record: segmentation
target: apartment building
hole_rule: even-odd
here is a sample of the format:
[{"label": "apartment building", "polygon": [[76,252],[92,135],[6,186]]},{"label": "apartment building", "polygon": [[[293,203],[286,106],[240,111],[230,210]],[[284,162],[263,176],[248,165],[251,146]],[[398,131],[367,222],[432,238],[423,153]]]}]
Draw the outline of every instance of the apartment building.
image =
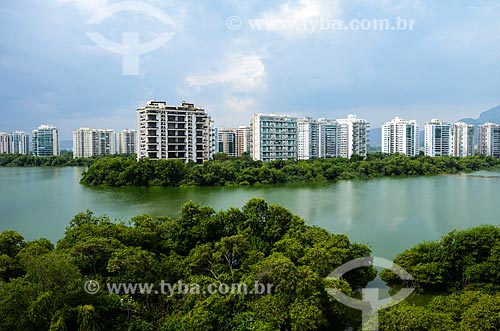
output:
[{"label": "apartment building", "polygon": [[237,130],[235,129],[219,129],[218,132],[218,151],[219,153],[223,153],[227,155],[232,157],[236,156],[236,148],[237,134]]},{"label": "apartment building", "polygon": [[184,102],[179,106],[168,106],[166,102],[162,101],[149,101],[145,106],[137,109],[137,158],[164,159],[178,159],[188,162],[195,162],[200,163],[213,157],[214,146],[215,142],[213,121],[204,109],[196,107],[194,104]]},{"label": "apartment building", "polygon": [[126,129],[116,133],[116,148],[117,154],[121,154],[130,155],[136,153],[136,141],[137,131],[132,129]]},{"label": "apartment building", "polygon": [[265,161],[294,159],[298,159],[298,132],[297,125],[298,119],[294,116],[270,114],[254,114],[252,121],[252,155],[255,160]]},{"label": "apartment building", "polygon": [[341,156],[340,152],[341,138],[341,128],[339,123],[335,120],[330,120],[322,118],[318,119],[319,129],[319,158],[336,158]]},{"label": "apartment building", "polygon": [[430,156],[449,156],[451,153],[451,124],[443,122],[438,119],[433,119],[425,124],[425,155]]},{"label": "apartment building", "polygon": [[453,123],[451,130],[451,148],[450,155],[457,157],[466,157],[474,155],[474,144],[475,126],[472,124],[468,124],[463,122]]},{"label": "apartment building", "polygon": [[29,155],[29,136],[30,135],[25,132],[20,131],[16,131],[9,134],[9,153],[14,154],[18,154]]},{"label": "apartment building", "polygon": [[490,123],[486,123],[486,124],[478,126],[478,154],[482,155],[491,156],[498,158],[500,158],[500,124]]},{"label": "apartment building", "polygon": [[10,152],[9,143],[9,134],[4,132],[0,132],[0,154],[7,154]]},{"label": "apartment building", "polygon": [[420,148],[419,138],[420,140],[419,127],[416,120],[406,120],[396,117],[392,121],[384,123],[382,126],[382,153],[393,154],[398,153],[410,156],[418,156]]},{"label": "apartment building", "polygon": [[37,130],[33,130],[32,134],[33,154],[36,156],[46,157],[47,156],[60,155],[60,147],[59,130],[52,125],[41,125]]},{"label": "apartment building", "polygon": [[354,115],[348,115],[348,119],[339,119],[336,121],[340,124],[341,132],[340,155],[344,158],[350,158],[354,155],[358,155],[363,157],[367,157],[369,140],[368,137],[370,125],[368,121],[363,119],[359,119]]},{"label": "apartment building", "polygon": [[318,121],[313,119],[309,117],[305,117],[298,120],[297,124],[298,140],[298,160],[308,160],[315,159],[319,158],[319,125]]}]

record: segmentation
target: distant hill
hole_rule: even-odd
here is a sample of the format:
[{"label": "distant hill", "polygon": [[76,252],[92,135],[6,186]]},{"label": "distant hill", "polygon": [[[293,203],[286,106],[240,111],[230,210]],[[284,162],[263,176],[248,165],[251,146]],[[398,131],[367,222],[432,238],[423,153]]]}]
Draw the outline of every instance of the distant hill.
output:
[{"label": "distant hill", "polygon": [[486,111],[480,114],[480,117],[477,119],[467,118],[460,120],[462,121],[469,124],[473,124],[478,125],[483,124],[489,122],[496,123],[500,123],[500,105],[496,107]]}]

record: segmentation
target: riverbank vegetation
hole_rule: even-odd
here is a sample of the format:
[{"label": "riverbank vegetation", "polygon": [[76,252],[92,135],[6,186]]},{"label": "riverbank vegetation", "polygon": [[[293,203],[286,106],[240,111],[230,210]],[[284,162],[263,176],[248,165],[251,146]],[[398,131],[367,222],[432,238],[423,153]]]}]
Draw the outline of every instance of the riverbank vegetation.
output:
[{"label": "riverbank vegetation", "polygon": [[[134,217],[129,223],[116,223],[105,217],[96,217],[90,211],[75,216],[57,246],[44,239],[26,242],[21,235],[13,231],[2,232],[0,238],[0,330],[20,330],[24,331],[57,330],[163,330],[167,331],[210,330],[341,330],[351,324],[360,324],[360,316],[337,302],[325,290],[334,287],[349,295],[375,277],[376,271],[372,268],[363,268],[351,272],[343,279],[326,279],[329,273],[345,262],[372,254],[367,246],[350,242],[347,236],[332,234],[318,227],[306,225],[303,220],[281,207],[267,204],[264,200],[252,199],[241,210],[233,208],[219,212],[191,203],[184,204],[178,219],[163,218],[153,219],[147,216]],[[157,284],[152,293],[109,294],[106,283]],[[201,291],[180,293],[180,286],[172,293],[156,293],[162,280],[171,284],[199,284]],[[210,284],[237,284],[246,284],[250,292],[208,294]],[[102,290],[93,295],[84,291],[84,283],[90,280],[98,281]],[[256,282],[271,289],[269,293],[253,292]],[[86,287],[88,292],[96,287]]]},{"label": "riverbank vegetation", "polygon": [[337,158],[333,159],[320,159],[309,161],[274,161],[267,163],[252,160],[250,157],[234,158],[218,155],[215,160],[205,162],[201,165],[174,160],[151,160],[145,159],[137,161],[134,157],[111,159],[104,158],[94,162],[84,174],[81,183],[98,186],[102,185],[114,187],[133,186],[218,186],[245,185],[259,185],[298,182],[314,182],[372,178],[386,176],[416,176],[450,174],[489,169],[500,165],[500,160],[489,157],[471,157],[465,158],[420,156],[416,157],[407,157],[403,155],[385,155],[378,153],[369,155],[366,159],[356,156],[350,159]]},{"label": "riverbank vegetation", "polygon": [[40,157],[31,155],[13,154],[0,154],[0,167],[54,167],[77,166],[88,166],[95,162],[96,158],[73,158],[73,154],[69,152],[63,152],[58,156]]},{"label": "riverbank vegetation", "polygon": [[64,151],[58,156],[39,157],[39,156],[16,154],[0,154],[0,167],[64,167],[83,166],[87,167],[94,163],[96,160],[103,159],[110,159],[131,158],[127,155],[122,155],[104,156],[84,158],[73,158],[73,153]]},{"label": "riverbank vegetation", "polygon": [[[270,205],[259,199],[252,199],[241,209],[232,208],[221,212],[189,202],[182,207],[179,219],[141,215],[127,222],[113,222],[107,217],[97,217],[90,211],[76,215],[70,223],[63,238],[55,246],[46,239],[27,241],[17,232],[7,230],[0,235],[0,330],[40,331],[85,330],[189,331],[276,330],[291,331],[362,330],[360,313],[342,305],[328,295],[327,289],[336,288],[351,296],[375,277],[376,270],[372,268],[355,269],[340,279],[327,278],[332,271],[347,261],[372,254],[368,246],[350,242],[347,236],[332,234],[318,227],[306,225],[304,221],[280,206]],[[424,305],[413,305],[406,301],[379,313],[380,331],[495,331],[500,329],[500,227],[484,226],[473,229],[452,232],[436,242],[424,242],[398,255],[395,262],[411,273],[415,281],[402,285],[394,274],[384,271],[381,277],[393,284],[416,287],[424,293],[443,292]],[[253,291],[257,282],[269,288],[269,292],[229,292],[208,294],[210,284],[242,284]],[[128,295],[123,287],[110,291],[107,284],[128,284]],[[161,280],[175,287],[160,287]]]}]

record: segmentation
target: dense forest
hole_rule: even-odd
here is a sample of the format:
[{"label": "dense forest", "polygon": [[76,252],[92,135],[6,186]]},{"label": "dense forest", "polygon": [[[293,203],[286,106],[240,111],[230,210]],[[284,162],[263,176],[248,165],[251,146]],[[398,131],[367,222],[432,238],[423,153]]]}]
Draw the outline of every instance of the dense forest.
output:
[{"label": "dense forest", "polygon": [[[26,242],[21,235],[13,231],[6,231],[0,234],[0,278],[0,330],[38,331],[43,330],[167,330],[176,331],[189,330],[226,331],[239,330],[343,330],[347,325],[360,323],[360,316],[335,301],[324,289],[336,287],[348,295],[374,278],[376,271],[371,268],[358,269],[349,273],[345,279],[324,278],[337,267],[355,258],[368,256],[372,253],[367,246],[350,242],[346,236],[332,234],[320,228],[306,225],[303,220],[281,207],[267,204],[264,200],[252,199],[242,208],[216,212],[210,208],[188,203],[183,206],[178,219],[161,218],[153,219],[147,216],[134,217],[128,224],[112,222],[106,217],[96,217],[90,211],[75,216],[57,246],[44,239]],[[205,291],[207,284],[220,283],[230,284],[243,283],[250,287],[257,281],[263,284],[272,284],[272,293],[246,295],[235,293],[224,294],[186,293],[172,295],[122,294],[110,294],[105,287],[95,295],[85,293],[83,286],[86,280],[95,280],[101,283],[157,283],[164,279],[173,284],[179,282],[200,284]]]},{"label": "dense forest", "polygon": [[[221,212],[189,202],[183,206],[178,220],[162,217],[154,219],[145,215],[136,217],[127,222],[115,222],[104,216],[98,217],[89,211],[76,215],[70,223],[63,238],[55,246],[46,239],[27,241],[16,231],[4,231],[0,236],[0,330],[28,331],[97,330],[233,331],[255,330],[272,331],[345,330],[348,326],[361,331],[360,313],[344,306],[327,294],[327,288],[336,288],[349,295],[353,295],[377,274],[374,268],[356,269],[338,279],[326,277],[336,268],[351,259],[372,255],[367,245],[351,243],[345,235],[332,234],[318,227],[306,225],[304,221],[283,208],[258,199],[252,199],[241,209],[232,208]],[[492,331],[500,329],[500,227],[483,226],[474,229],[451,232],[439,241],[422,243],[400,254],[395,262],[407,269],[416,280],[410,284],[424,293],[442,292],[425,305],[413,305],[406,301],[380,313],[380,331],[387,331]],[[168,295],[156,295],[138,292],[132,294],[110,293],[107,283],[157,284],[163,280],[176,284],[199,284],[203,292],[172,292]],[[251,289],[254,283],[272,284],[270,293],[205,293],[209,284],[246,284]],[[101,283],[101,289],[91,294],[83,289],[90,279]],[[397,285],[398,281],[392,273],[385,271],[381,274],[385,280]]]},{"label": "dense forest", "polygon": [[81,183],[98,186],[102,185],[114,187],[134,186],[214,186],[274,184],[292,182],[328,181],[371,178],[385,176],[414,176],[447,174],[488,169],[500,165],[500,160],[489,157],[471,157],[465,158],[420,156],[416,157],[407,157],[402,155],[371,154],[366,158],[355,156],[350,159],[335,158],[331,159],[320,159],[309,161],[297,161],[293,160],[268,162],[254,161],[248,156],[241,158],[232,158],[218,154],[213,161],[207,161],[202,164],[186,163],[176,160],[152,160],[144,159],[137,161],[134,157],[110,159],[106,158],[100,159],[93,163],[84,174]]}]

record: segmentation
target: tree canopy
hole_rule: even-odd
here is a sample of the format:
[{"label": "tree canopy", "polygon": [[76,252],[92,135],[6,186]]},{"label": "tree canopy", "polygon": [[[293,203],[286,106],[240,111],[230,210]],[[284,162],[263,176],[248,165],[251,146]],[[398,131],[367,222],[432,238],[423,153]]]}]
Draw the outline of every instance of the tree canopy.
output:
[{"label": "tree canopy", "polygon": [[314,182],[372,178],[384,176],[415,176],[449,174],[487,169],[500,165],[500,160],[489,157],[471,157],[465,158],[416,156],[418,157],[407,157],[403,155],[388,155],[378,153],[369,155],[366,159],[359,157],[348,159],[339,158],[304,161],[289,160],[267,162],[255,161],[247,156],[242,158],[233,158],[218,154],[215,159],[202,164],[186,163],[180,160],[158,160],[142,159],[138,161],[133,158],[102,158],[93,163],[84,174],[80,183],[97,186],[103,185],[112,187],[133,186],[214,186],[239,185],[259,185],[295,182]]}]

